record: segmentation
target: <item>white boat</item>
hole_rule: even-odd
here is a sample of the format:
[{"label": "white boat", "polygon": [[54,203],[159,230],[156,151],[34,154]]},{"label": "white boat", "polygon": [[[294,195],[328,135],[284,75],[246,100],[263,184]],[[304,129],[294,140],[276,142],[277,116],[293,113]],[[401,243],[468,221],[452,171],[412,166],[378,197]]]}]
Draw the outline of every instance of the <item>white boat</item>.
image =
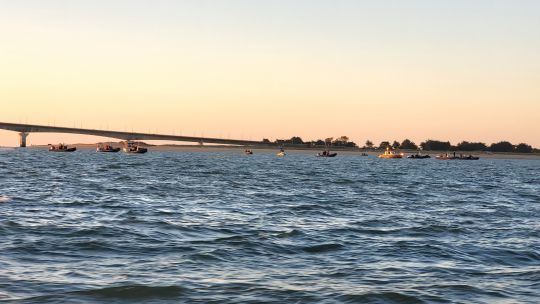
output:
[{"label": "white boat", "polygon": [[140,147],[139,145],[134,143],[130,141],[129,140],[123,148],[123,150],[125,153],[142,154],[146,153],[149,150],[146,148]]}]

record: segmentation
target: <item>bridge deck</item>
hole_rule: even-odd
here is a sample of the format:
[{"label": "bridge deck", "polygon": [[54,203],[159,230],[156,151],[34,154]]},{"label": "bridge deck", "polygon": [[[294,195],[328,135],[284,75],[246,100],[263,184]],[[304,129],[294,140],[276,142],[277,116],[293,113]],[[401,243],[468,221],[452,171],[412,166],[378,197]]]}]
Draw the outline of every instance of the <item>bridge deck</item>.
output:
[{"label": "bridge deck", "polygon": [[270,143],[260,141],[256,141],[232,139],[228,139],[204,137],[182,136],[146,133],[128,132],[79,128],[74,128],[50,126],[40,125],[24,124],[6,123],[0,122],[0,129],[8,130],[23,133],[66,133],[86,135],[91,135],[111,138],[123,140],[152,140],[175,141],[205,143],[218,144],[241,145],[247,145],[254,146],[261,145],[268,146]]}]

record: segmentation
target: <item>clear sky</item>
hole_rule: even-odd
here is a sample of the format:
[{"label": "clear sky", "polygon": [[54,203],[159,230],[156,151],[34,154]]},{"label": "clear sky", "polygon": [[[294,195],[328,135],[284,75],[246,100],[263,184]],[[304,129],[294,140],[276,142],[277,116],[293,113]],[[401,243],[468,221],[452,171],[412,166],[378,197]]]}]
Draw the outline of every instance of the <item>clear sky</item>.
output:
[{"label": "clear sky", "polygon": [[[152,1],[0,0],[0,121],[87,127],[249,139],[302,137],[308,139],[347,135],[362,146],[366,139],[376,141],[410,138],[418,143],[426,139],[482,141],[488,143],[506,139],[514,143],[526,142],[540,148],[540,1],[480,0],[414,1],[278,0]],[[31,144],[65,141],[94,142],[96,138],[59,135],[32,135],[28,138]],[[0,131],[0,145],[17,145],[16,133]]]}]

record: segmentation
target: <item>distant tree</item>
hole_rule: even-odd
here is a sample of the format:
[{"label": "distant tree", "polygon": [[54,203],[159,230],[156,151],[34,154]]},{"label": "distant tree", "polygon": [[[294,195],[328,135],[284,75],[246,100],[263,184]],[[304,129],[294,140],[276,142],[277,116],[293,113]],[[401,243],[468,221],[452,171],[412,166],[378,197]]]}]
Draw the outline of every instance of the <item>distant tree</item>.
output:
[{"label": "distant tree", "polygon": [[515,152],[522,153],[532,153],[533,151],[533,147],[525,143],[521,143],[515,146]]},{"label": "distant tree", "polygon": [[485,143],[477,142],[471,142],[463,141],[456,146],[456,150],[465,151],[483,151],[487,150],[487,147]]},{"label": "distant tree", "polygon": [[372,141],[368,140],[365,142],[365,147],[366,147],[370,149],[372,149],[374,145]]},{"label": "distant tree", "polygon": [[491,144],[489,150],[493,152],[513,152],[515,147],[514,146],[514,145],[507,141],[502,141],[500,142]]},{"label": "distant tree", "polygon": [[270,143],[270,140],[266,138],[265,138],[261,141],[264,143]]},{"label": "distant tree", "polygon": [[303,139],[297,136],[295,136],[293,137],[288,141],[292,144],[299,145],[300,145],[304,143]]},{"label": "distant tree", "polygon": [[325,144],[330,145],[331,145],[331,144],[333,141],[333,137],[330,137],[325,139]]},{"label": "distant tree", "polygon": [[333,144],[336,146],[344,146],[349,142],[349,138],[346,136],[341,136],[333,141]]},{"label": "distant tree", "polygon": [[382,141],[379,145],[379,149],[386,149],[391,147],[391,144],[387,141]]},{"label": "distant tree", "polygon": [[315,144],[315,145],[319,146],[323,146],[325,145],[325,141],[324,141],[320,139],[316,141]]},{"label": "distant tree", "polygon": [[418,149],[418,147],[415,143],[408,139],[405,139],[400,145],[399,149],[405,149],[414,150]]},{"label": "distant tree", "polygon": [[400,143],[397,141],[393,141],[392,146],[393,149],[398,149],[400,147]]},{"label": "distant tree", "polygon": [[451,149],[452,147],[449,141],[445,142],[434,140],[428,140],[426,141],[421,143],[420,146],[421,146],[423,150],[430,151],[434,151],[432,150],[439,151],[447,151]]}]

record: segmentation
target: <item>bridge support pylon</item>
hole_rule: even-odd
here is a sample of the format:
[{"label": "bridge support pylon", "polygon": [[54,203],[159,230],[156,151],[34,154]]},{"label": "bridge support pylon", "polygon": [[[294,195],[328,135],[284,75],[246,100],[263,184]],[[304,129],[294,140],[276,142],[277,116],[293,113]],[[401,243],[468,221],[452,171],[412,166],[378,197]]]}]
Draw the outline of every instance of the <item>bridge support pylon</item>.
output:
[{"label": "bridge support pylon", "polygon": [[21,132],[19,133],[20,139],[20,147],[26,147],[27,145],[27,144],[26,140],[29,134],[28,132]]}]

